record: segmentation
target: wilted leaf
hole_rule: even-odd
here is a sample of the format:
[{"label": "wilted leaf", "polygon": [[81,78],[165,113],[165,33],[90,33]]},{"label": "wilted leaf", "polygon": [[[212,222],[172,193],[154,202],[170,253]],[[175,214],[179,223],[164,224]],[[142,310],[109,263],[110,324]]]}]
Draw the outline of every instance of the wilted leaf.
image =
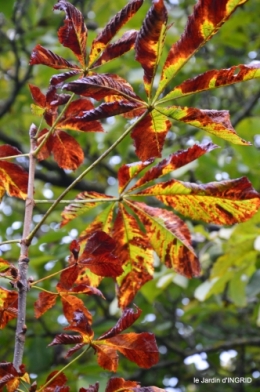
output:
[{"label": "wilted leaf", "polygon": [[115,392],[125,390],[129,391],[129,392],[134,389],[131,388],[138,387],[139,383],[135,381],[127,381],[122,378],[117,377],[113,377],[115,378],[112,378],[108,381],[105,392]]},{"label": "wilted leaf", "polygon": [[113,327],[108,331],[99,337],[98,341],[99,340],[107,339],[119,334],[120,333],[131,326],[136,320],[140,317],[142,310],[135,306],[135,309],[124,309],[124,310],[120,318],[114,327]]},{"label": "wilted leaf", "polygon": [[98,392],[99,390],[99,382],[97,382],[93,385],[91,385],[87,388],[80,388],[79,392]]},{"label": "wilted leaf", "polygon": [[55,10],[63,10],[66,14],[66,18],[63,26],[59,29],[58,33],[58,37],[61,44],[65,47],[69,47],[77,57],[84,70],[86,66],[86,56],[87,30],[82,13],[70,3],[64,0],[59,0],[57,4],[52,8]]},{"label": "wilted leaf", "polygon": [[76,73],[81,72],[80,68],[76,65],[55,54],[51,51],[46,49],[40,45],[38,44],[33,50],[31,56],[29,65],[33,65],[40,64],[48,66],[55,69],[70,69],[76,71]]},{"label": "wilted leaf", "polygon": [[137,36],[135,48],[136,48],[136,60],[140,62],[144,70],[144,83],[147,95],[150,96],[153,81],[161,55],[163,47],[165,36],[167,21],[167,11],[163,0],[154,0],[152,6],[146,15],[141,28]]}]

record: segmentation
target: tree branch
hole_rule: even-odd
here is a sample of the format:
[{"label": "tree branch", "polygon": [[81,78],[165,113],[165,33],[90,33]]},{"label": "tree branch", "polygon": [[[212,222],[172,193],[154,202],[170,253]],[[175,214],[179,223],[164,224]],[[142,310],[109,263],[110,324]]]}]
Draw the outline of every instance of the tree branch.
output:
[{"label": "tree branch", "polygon": [[22,362],[25,340],[25,336],[27,328],[25,324],[26,314],[26,301],[28,288],[27,275],[29,260],[29,244],[26,239],[30,231],[34,206],[33,198],[34,194],[34,183],[35,177],[36,159],[33,154],[36,147],[36,141],[34,137],[37,130],[36,126],[32,124],[29,131],[30,137],[31,149],[30,154],[29,171],[28,188],[27,197],[25,205],[25,211],[23,233],[21,244],[20,256],[18,264],[19,274],[19,279],[17,283],[18,293],[18,312],[16,333],[15,340],[15,346],[13,364],[18,372]]}]

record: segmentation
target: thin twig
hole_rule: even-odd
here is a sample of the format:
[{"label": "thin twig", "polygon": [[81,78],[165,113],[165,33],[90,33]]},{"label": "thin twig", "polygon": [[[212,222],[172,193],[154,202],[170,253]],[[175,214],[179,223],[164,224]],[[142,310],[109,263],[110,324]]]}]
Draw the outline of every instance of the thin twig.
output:
[{"label": "thin twig", "polygon": [[29,173],[27,198],[25,205],[24,225],[23,230],[23,236],[21,242],[21,247],[18,265],[19,273],[19,279],[17,283],[18,293],[18,312],[15,342],[15,346],[13,364],[17,371],[22,363],[24,349],[26,329],[25,321],[26,317],[26,302],[28,287],[27,278],[27,274],[29,259],[29,244],[26,239],[30,232],[30,228],[32,221],[32,217],[34,205],[33,199],[34,193],[34,184],[36,163],[36,159],[33,154],[36,147],[36,142],[35,135],[37,131],[36,125],[32,124],[29,131],[30,137],[30,150]]}]

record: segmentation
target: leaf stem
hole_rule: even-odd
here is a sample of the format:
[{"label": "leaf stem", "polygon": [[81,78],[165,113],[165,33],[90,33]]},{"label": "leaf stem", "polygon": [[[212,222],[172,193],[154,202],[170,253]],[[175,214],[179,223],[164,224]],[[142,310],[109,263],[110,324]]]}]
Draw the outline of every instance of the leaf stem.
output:
[{"label": "leaf stem", "polygon": [[0,246],[7,244],[18,243],[22,242],[21,241],[21,239],[14,239],[12,240],[7,240],[0,243]]},{"label": "leaf stem", "polygon": [[40,392],[42,391],[57,377],[63,372],[72,364],[76,361],[82,356],[84,355],[86,351],[91,347],[89,346],[84,350],[80,353],[80,354],[67,364],[60,370],[49,380],[36,392]]},{"label": "leaf stem", "polygon": [[72,188],[88,173],[100,162],[119,144],[132,130],[143,118],[147,115],[148,111],[145,111],[137,120],[137,121],[130,125],[124,133],[107,149],[104,153],[100,155],[98,159],[95,161],[74,180],[60,195],[57,199],[47,211],[41,220],[34,228],[28,236],[26,241],[30,242],[38,230],[45,221],[50,214],[54,209]]},{"label": "leaf stem", "polygon": [[47,277],[42,278],[33,282],[33,285],[38,284],[38,283],[50,278],[51,278],[70,268],[70,266],[67,267],[61,270],[57,271],[56,272],[52,274],[47,276]]},{"label": "leaf stem", "polygon": [[25,153],[23,154],[15,155],[4,157],[0,157],[0,161],[10,160],[11,159],[15,159],[23,157],[29,157],[30,154],[29,153]]},{"label": "leaf stem", "polygon": [[[60,200],[59,204],[72,204],[70,203],[79,204],[91,203],[102,202],[113,202],[120,201],[120,198],[116,197],[112,197],[110,198],[100,198],[90,199],[76,200],[78,199],[70,200]],[[35,204],[52,204],[56,202],[56,200],[34,200]]]},{"label": "leaf stem", "polygon": [[17,283],[18,293],[18,311],[16,331],[15,340],[15,344],[13,364],[17,371],[22,363],[24,349],[26,329],[25,321],[26,315],[26,301],[28,288],[27,275],[29,260],[29,244],[27,240],[27,237],[30,232],[30,227],[32,222],[32,218],[34,206],[33,198],[34,194],[34,184],[36,164],[36,159],[34,155],[34,151],[36,147],[36,140],[35,136],[37,131],[36,125],[32,124],[29,131],[30,139],[29,169],[28,187],[27,196],[25,204],[25,209],[23,233],[21,244],[20,255],[18,265],[19,275],[19,279]]}]

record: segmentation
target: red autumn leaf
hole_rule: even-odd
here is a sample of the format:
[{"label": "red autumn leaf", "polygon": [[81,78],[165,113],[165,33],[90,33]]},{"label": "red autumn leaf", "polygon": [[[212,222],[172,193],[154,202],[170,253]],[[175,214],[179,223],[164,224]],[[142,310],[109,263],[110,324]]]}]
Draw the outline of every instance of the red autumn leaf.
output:
[{"label": "red autumn leaf", "polygon": [[135,40],[136,42],[136,37],[138,32],[135,30],[130,30],[126,32],[125,32],[122,37],[115,42],[111,44],[107,45],[105,49],[99,58],[93,63],[91,68],[94,68],[103,64],[104,63],[108,62],[113,59],[121,56],[125,53],[134,48]]},{"label": "red autumn leaf", "polygon": [[92,316],[88,309],[86,308],[84,303],[81,299],[76,297],[75,295],[71,295],[65,292],[63,292],[57,285],[57,290],[59,291],[63,307],[63,313],[64,315],[67,319],[70,324],[73,321],[74,317],[75,309],[76,309],[82,313],[85,317],[89,324],[93,323],[92,322]]},{"label": "red autumn leaf", "polygon": [[167,392],[163,389],[152,386],[141,387],[138,382],[134,381],[127,381],[122,378],[114,377],[109,380],[107,384],[105,392],[123,392],[121,391],[130,392]]},{"label": "red autumn leaf", "polygon": [[50,373],[46,380],[46,383],[44,384],[49,384],[45,387],[43,386],[39,389],[43,392],[69,392],[70,388],[67,386],[65,386],[67,379],[63,372],[55,371],[54,371]]},{"label": "red autumn leaf", "polygon": [[165,37],[167,21],[167,11],[163,0],[154,0],[152,6],[146,15],[141,28],[137,36],[135,48],[136,48],[136,60],[140,62],[144,70],[144,83],[147,95],[150,96],[153,81],[161,55]]},{"label": "red autumn leaf", "polygon": [[53,307],[56,301],[58,295],[50,293],[44,291],[40,293],[38,298],[34,305],[35,317],[38,318],[43,315],[46,311]]},{"label": "red autumn leaf", "polygon": [[108,235],[102,231],[96,231],[90,236],[83,252],[80,257],[78,261],[80,265],[83,265],[88,268],[97,275],[102,276],[114,277],[118,276],[123,272],[121,262],[113,253],[115,249],[116,245],[115,241]]},{"label": "red autumn leaf", "polygon": [[6,387],[8,391],[9,392],[15,392],[19,386],[21,381],[23,381],[27,383],[31,382],[30,381],[28,373],[26,373],[25,368],[23,364],[19,366],[19,371],[16,370],[12,362],[3,362],[1,363],[0,364],[0,388],[1,392],[3,389],[1,388]]},{"label": "red autumn leaf", "polygon": [[79,392],[98,392],[99,390],[99,382],[97,382],[93,385],[91,385],[87,388],[80,388]]},{"label": "red autumn leaf", "polygon": [[80,74],[83,72],[81,70],[77,70],[75,71],[68,71],[57,75],[53,75],[50,80],[50,84],[54,86],[59,87],[63,84],[63,82],[70,78]]},{"label": "red autumn leaf", "polygon": [[25,199],[27,195],[28,178],[28,174],[21,166],[7,161],[1,160],[1,157],[6,157],[19,155],[22,153],[18,149],[9,145],[2,145],[0,148],[0,202],[5,192],[7,192],[11,197],[15,197]]},{"label": "red autumn leaf", "polygon": [[18,294],[16,291],[8,290],[4,288],[0,287],[0,329],[3,329],[9,321],[17,317],[18,299]]},{"label": "red autumn leaf", "polygon": [[[92,347],[96,349],[99,357],[99,365],[110,371],[116,371],[117,367],[117,360],[115,354],[115,349],[121,353],[128,359],[143,368],[149,368],[156,364],[159,359],[159,354],[154,335],[150,333],[134,333],[122,334],[106,339],[96,340],[92,341]],[[109,362],[107,357],[111,360]]]},{"label": "red autumn leaf", "polygon": [[73,70],[76,74],[81,72],[80,68],[76,65],[55,54],[51,51],[46,49],[40,45],[38,44],[33,50],[31,56],[29,64],[32,65],[41,64],[56,69],[69,69]]},{"label": "red autumn leaf", "polygon": [[87,30],[82,13],[70,3],[64,0],[59,0],[57,4],[52,8],[55,10],[61,10],[65,12],[66,16],[64,24],[58,31],[58,37],[61,44],[65,47],[71,49],[78,59],[83,68],[87,67],[86,66],[86,56]]},{"label": "red autumn leaf", "polygon": [[114,327],[113,327],[108,331],[99,337],[98,340],[100,340],[107,339],[119,334],[120,333],[131,326],[140,316],[142,311],[135,304],[135,309],[124,309],[124,310],[120,318]]},{"label": "red autumn leaf", "polygon": [[103,128],[100,122],[96,121],[87,122],[83,119],[82,121],[81,117],[85,112],[90,110],[94,110],[94,104],[89,100],[84,98],[80,98],[70,103],[64,114],[63,118],[57,123],[57,127],[63,129],[69,129],[78,131],[89,132],[103,132]]},{"label": "red autumn leaf", "polygon": [[49,138],[49,144],[50,148],[55,160],[60,167],[64,169],[75,170],[81,165],[84,159],[84,154],[79,144],[73,137],[62,131],[56,130],[54,134]]},{"label": "red autumn leaf", "polygon": [[95,62],[107,45],[125,23],[133,17],[141,6],[144,0],[132,0],[108,22],[104,29],[100,32],[96,38],[92,43],[92,45],[89,56],[89,65],[91,65]]},{"label": "red autumn leaf", "polygon": [[156,110],[153,110],[140,121],[138,123],[134,128],[131,134],[132,139],[133,137],[137,156],[143,161],[147,160],[154,157],[160,157],[164,142],[166,136],[171,126],[171,124],[167,117]]},{"label": "red autumn leaf", "polygon": [[124,79],[114,74],[101,74],[97,75],[88,76],[64,85],[63,89],[73,92],[80,95],[93,98],[97,100],[100,100],[107,96],[111,95],[114,96],[118,95],[123,97],[128,100],[134,99],[142,102],[140,98],[135,94],[131,85]]},{"label": "red autumn leaf", "polygon": [[72,265],[61,272],[59,283],[59,289],[62,290],[67,291],[71,289],[76,280],[78,276],[78,266],[76,265]]},{"label": "red autumn leaf", "polygon": [[139,383],[135,381],[127,381],[122,378],[117,377],[113,377],[115,378],[112,378],[108,381],[105,392],[116,392],[123,391],[123,390],[131,392],[132,391],[134,387],[138,387],[139,385]]}]

